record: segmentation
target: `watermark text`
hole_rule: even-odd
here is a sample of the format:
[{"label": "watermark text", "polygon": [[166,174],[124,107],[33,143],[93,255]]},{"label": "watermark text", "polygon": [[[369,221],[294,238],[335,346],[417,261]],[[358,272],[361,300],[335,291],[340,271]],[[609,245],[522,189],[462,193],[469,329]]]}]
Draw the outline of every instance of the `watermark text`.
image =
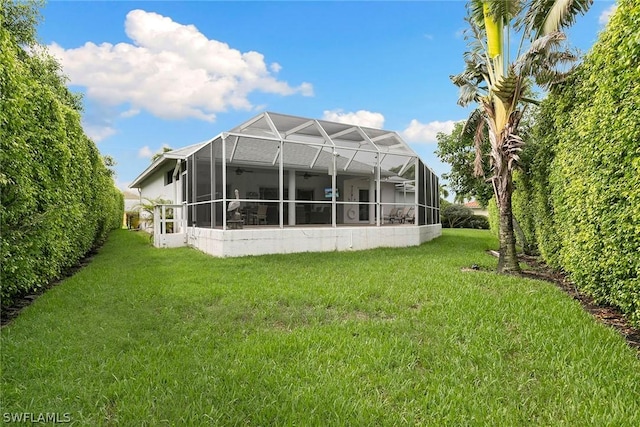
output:
[{"label": "watermark text", "polygon": [[46,423],[63,424],[71,422],[71,413],[48,412],[44,413],[24,412],[9,413],[7,412],[2,414],[3,423]]}]

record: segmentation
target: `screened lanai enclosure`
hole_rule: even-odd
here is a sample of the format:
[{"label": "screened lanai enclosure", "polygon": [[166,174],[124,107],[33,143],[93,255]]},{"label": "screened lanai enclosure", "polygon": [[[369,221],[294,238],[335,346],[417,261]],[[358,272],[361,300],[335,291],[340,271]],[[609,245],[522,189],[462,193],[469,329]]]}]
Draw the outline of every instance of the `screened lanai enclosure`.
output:
[{"label": "screened lanai enclosure", "polygon": [[[273,113],[264,113],[206,142],[164,154],[157,162],[164,182],[165,194],[173,205],[157,210],[156,235],[184,233],[186,243],[216,255],[226,256],[251,254],[352,249],[385,246],[405,246],[418,244],[440,234],[438,178],[396,132]],[[153,184],[153,165],[131,185],[145,191],[145,187],[160,189],[160,184]]]}]

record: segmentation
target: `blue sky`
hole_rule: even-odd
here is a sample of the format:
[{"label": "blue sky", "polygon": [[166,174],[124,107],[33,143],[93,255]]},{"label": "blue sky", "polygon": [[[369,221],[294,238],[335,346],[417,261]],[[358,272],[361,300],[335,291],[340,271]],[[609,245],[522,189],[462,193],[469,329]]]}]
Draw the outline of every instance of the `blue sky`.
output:
[{"label": "blue sky", "polygon": [[[467,118],[468,110],[457,106],[457,88],[449,81],[449,75],[459,73],[463,68],[465,3],[461,1],[363,2],[310,2],[122,1],[100,2],[52,1],[42,10],[43,20],[38,30],[41,41],[61,61],[72,91],[84,93],[83,125],[103,153],[116,158],[117,185],[123,189],[150,164],[151,155],[166,146],[178,148],[211,138],[264,111],[355,123],[397,131],[439,176],[449,169],[434,156],[436,132],[449,132],[455,121]],[[610,1],[596,1],[587,15],[580,17],[569,33],[570,43],[586,53],[596,40],[614,3]]]}]

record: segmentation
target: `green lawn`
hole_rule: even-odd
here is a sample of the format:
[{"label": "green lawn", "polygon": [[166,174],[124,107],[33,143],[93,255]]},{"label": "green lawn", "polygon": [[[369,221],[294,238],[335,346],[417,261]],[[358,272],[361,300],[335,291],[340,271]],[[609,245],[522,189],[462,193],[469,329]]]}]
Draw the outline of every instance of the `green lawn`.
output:
[{"label": "green lawn", "polygon": [[351,252],[216,259],[190,249],[153,249],[142,235],[122,230],[114,233],[89,266],[46,293],[2,331],[2,413],[68,413],[75,425],[300,425],[390,425],[493,425],[640,426],[640,360],[616,332],[595,322],[580,306],[551,284],[481,272],[461,272],[460,268],[474,263],[491,269],[497,261],[483,252],[497,243],[487,231],[446,230],[443,237],[419,247]]}]

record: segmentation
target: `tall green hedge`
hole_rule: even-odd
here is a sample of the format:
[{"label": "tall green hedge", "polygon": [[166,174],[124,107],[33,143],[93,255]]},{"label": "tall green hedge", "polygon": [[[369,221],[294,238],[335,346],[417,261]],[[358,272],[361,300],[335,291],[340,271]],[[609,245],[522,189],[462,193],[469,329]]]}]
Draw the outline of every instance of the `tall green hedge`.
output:
[{"label": "tall green hedge", "polygon": [[640,35],[640,3],[636,0],[621,0],[617,10],[606,29],[571,79],[548,97],[543,104],[538,117],[538,131],[533,146],[530,185],[516,190],[534,206],[530,213],[535,223],[535,236],[540,252],[549,263],[568,272],[578,286],[601,301],[620,307],[636,325],[640,325],[640,113]]},{"label": "tall green hedge", "polygon": [[[38,288],[60,275],[63,270],[74,265],[89,251],[104,240],[110,230],[120,226],[123,213],[123,196],[114,185],[111,175],[94,143],[84,134],[81,123],[79,98],[68,91],[58,65],[53,59],[37,51],[37,44],[20,32],[28,26],[28,20],[15,18],[26,9],[24,2],[15,4],[3,1],[1,5],[0,22],[0,231],[1,290],[2,305],[9,305],[15,297]],[[25,45],[31,48],[31,53],[27,53]],[[27,14],[35,12],[26,8]]]}]

